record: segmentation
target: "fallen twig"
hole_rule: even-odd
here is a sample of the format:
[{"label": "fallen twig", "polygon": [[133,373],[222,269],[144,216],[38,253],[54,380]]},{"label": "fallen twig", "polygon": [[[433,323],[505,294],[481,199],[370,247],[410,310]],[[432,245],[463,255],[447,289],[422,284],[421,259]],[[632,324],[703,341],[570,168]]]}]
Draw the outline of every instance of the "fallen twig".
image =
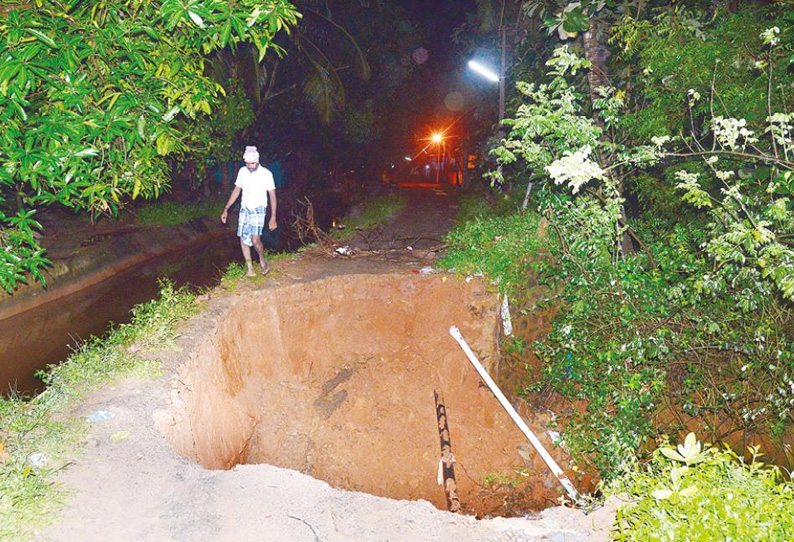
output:
[{"label": "fallen twig", "polygon": [[314,535],[316,542],[320,542],[320,538],[313,526],[306,521],[300,518],[294,516],[288,515],[287,516],[288,518],[293,519],[299,521],[303,523],[310,528],[312,532]]}]

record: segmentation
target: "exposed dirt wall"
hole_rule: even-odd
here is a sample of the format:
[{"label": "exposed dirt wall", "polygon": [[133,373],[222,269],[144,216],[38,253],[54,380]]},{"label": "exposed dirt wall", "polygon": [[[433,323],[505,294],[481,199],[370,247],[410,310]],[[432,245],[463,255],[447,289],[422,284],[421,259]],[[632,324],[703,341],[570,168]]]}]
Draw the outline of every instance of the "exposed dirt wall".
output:
[{"label": "exposed dirt wall", "polygon": [[487,477],[511,483],[534,482],[531,488],[519,493],[517,508],[539,508],[557,496],[557,488],[547,482],[543,466],[528,458],[525,440],[447,331],[456,324],[485,366],[492,370],[497,354],[498,299],[478,282],[443,276],[379,275],[348,275],[257,293],[233,306],[213,333],[201,344],[182,371],[173,392],[170,417],[160,420],[160,428],[179,453],[211,469],[227,469],[239,463],[264,463],[294,469],[324,480],[337,487],[402,499],[427,499],[439,508],[445,507],[445,494],[436,482],[440,452],[433,391],[438,390],[445,397],[458,483],[464,510],[481,515],[499,507],[499,496],[483,486]]}]

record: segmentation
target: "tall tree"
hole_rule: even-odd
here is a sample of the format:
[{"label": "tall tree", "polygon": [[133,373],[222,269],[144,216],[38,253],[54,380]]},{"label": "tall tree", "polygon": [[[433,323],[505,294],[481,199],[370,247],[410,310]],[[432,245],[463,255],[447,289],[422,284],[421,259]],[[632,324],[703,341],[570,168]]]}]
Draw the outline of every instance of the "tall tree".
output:
[{"label": "tall tree", "polygon": [[240,49],[236,55],[224,52],[218,66],[222,77],[236,77],[243,81],[247,94],[253,102],[256,120],[248,135],[255,139],[255,132],[267,134],[265,146],[278,145],[283,150],[311,146],[314,153],[313,162],[336,161],[335,167],[345,167],[366,162],[380,155],[379,146],[388,130],[385,120],[390,110],[399,106],[392,99],[416,67],[410,53],[421,44],[416,27],[409,22],[399,4],[388,2],[360,2],[332,3],[315,0],[295,2],[304,17],[293,33],[277,37],[276,42],[287,54],[282,57],[268,56],[261,62],[249,51]]},{"label": "tall tree", "polygon": [[[17,5],[0,20],[0,122],[5,127],[0,136],[0,225],[0,284],[11,292],[28,272],[41,279],[40,270],[45,261],[32,233],[38,224],[32,219],[35,207],[56,203],[93,213],[114,213],[127,198],[155,197],[168,187],[168,167],[164,157],[181,150],[191,124],[205,118],[217,103],[223,88],[205,75],[205,53],[250,42],[262,59],[268,51],[284,52],[272,43],[276,33],[294,28],[299,16],[288,0],[239,0],[233,3],[216,0],[130,0],[124,3],[74,0],[38,0],[34,6]],[[12,199],[19,203],[16,216],[8,217]]]}]

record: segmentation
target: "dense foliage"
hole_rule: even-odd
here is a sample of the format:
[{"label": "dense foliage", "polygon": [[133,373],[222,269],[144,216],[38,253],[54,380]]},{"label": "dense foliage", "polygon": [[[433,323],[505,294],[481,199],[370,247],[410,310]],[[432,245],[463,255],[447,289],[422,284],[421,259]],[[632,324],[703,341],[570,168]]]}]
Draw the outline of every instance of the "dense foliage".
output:
[{"label": "dense foliage", "polygon": [[113,213],[127,198],[156,197],[169,186],[167,156],[185,151],[196,127],[220,102],[225,90],[205,73],[205,54],[251,42],[261,58],[272,48],[275,34],[296,24],[298,16],[292,4],[285,0],[223,2],[218,0],[99,2],[40,0],[13,8],[0,19],[0,114],[0,202],[0,284],[10,292],[28,271],[36,277],[45,261],[31,230],[37,227],[30,209],[55,203],[94,213]]},{"label": "dense foliage", "polygon": [[764,466],[756,454],[746,463],[729,450],[703,447],[690,432],[684,444],[674,448],[663,445],[645,468],[611,487],[610,491],[632,496],[636,502],[618,512],[615,540],[626,542],[671,542],[683,540],[702,542],[732,540],[782,542],[790,540],[794,527],[794,483],[782,482],[781,470]]},{"label": "dense foliage", "polygon": [[[610,478],[631,468],[635,455],[652,446],[655,437],[697,427],[708,439],[740,446],[762,441],[778,462],[786,462],[784,443],[794,432],[794,223],[792,206],[794,97],[790,83],[794,48],[794,15],[784,4],[754,4],[735,11],[667,7],[623,10],[593,3],[580,13],[585,19],[560,30],[565,18],[545,21],[566,44],[548,43],[546,73],[533,73],[532,82],[515,84],[520,96],[506,122],[510,132],[493,153],[503,167],[491,175],[501,189],[531,196],[531,204],[549,224],[533,274],[554,292],[546,302],[556,313],[552,332],[532,350],[541,362],[527,389],[557,399],[567,427],[566,441]],[[478,225],[461,226],[450,238],[457,246],[450,259],[477,265],[500,238],[518,235],[519,224],[492,215]],[[529,256],[490,251],[501,263],[488,266],[492,277],[502,280]],[[597,21],[600,57],[593,55],[591,37],[578,34]],[[615,73],[611,85],[593,86],[592,71]],[[553,262],[541,266],[550,253]]]},{"label": "dense foliage", "polygon": [[[388,120],[393,113],[405,117],[404,84],[417,67],[409,55],[421,44],[421,36],[397,2],[295,0],[295,4],[304,17],[293,33],[279,35],[274,42],[286,52],[284,56],[269,55],[259,64],[255,56],[242,52],[225,60],[229,75],[243,80],[246,94],[253,103],[257,124],[248,131],[266,153],[277,156],[293,153],[308,157],[310,164],[342,171],[360,168],[362,164],[381,166],[387,155],[384,149],[395,139],[393,125]],[[323,181],[319,172],[312,175],[308,182]],[[415,101],[415,93],[410,93],[410,99]]]}]

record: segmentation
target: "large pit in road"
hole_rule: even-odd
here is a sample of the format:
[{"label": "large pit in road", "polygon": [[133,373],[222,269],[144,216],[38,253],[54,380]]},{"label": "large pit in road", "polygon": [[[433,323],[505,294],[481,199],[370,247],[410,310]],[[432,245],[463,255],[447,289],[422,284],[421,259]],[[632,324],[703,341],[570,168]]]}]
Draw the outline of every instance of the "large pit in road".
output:
[{"label": "large pit in road", "polygon": [[486,367],[496,373],[499,299],[479,282],[435,275],[346,275],[248,294],[219,318],[217,327],[195,350],[177,378],[168,422],[159,426],[177,452],[210,469],[228,469],[238,464],[266,463],[307,473],[336,487],[399,499],[426,499],[442,510],[447,506],[444,491],[437,483],[440,449],[433,390],[441,392],[447,411],[459,491],[464,511],[478,515],[522,512],[552,503],[557,492],[523,438],[447,331],[455,324]]}]

